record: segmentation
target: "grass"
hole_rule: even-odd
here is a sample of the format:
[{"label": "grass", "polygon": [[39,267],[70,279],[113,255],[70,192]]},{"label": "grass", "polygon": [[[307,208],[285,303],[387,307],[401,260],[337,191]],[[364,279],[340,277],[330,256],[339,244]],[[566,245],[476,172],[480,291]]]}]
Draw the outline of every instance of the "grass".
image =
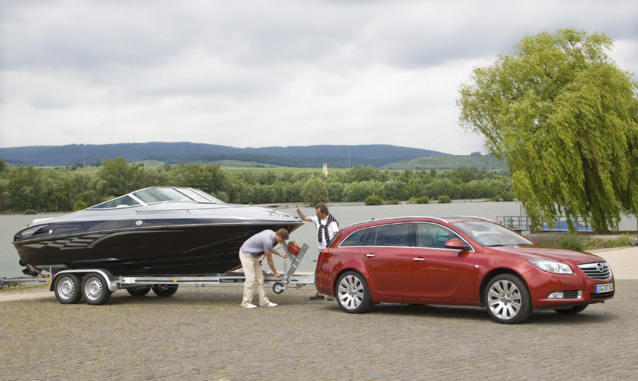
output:
[{"label": "grass", "polygon": [[490,155],[483,155],[481,156],[431,156],[404,160],[384,166],[383,168],[400,170],[407,169],[414,169],[416,170],[423,169],[450,170],[456,168],[469,168],[473,167],[477,169],[500,174],[507,174],[508,169],[506,160],[500,160]]},{"label": "grass", "polygon": [[11,285],[3,285],[3,287],[0,287],[0,293],[2,292],[6,292],[26,290],[34,290],[44,291],[48,290],[49,286],[48,284],[13,284]]},{"label": "grass", "polygon": [[608,248],[612,248],[627,247],[631,245],[631,240],[636,238],[626,233],[620,234],[600,235],[574,234],[558,234],[547,233],[543,234],[529,234],[527,237],[542,245],[562,248],[580,251],[587,251]]}]

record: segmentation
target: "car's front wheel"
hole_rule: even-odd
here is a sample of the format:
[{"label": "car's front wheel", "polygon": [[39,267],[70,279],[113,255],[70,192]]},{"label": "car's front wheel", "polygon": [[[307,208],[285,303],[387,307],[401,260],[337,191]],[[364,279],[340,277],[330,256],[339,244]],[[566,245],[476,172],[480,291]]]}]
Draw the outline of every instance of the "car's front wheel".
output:
[{"label": "car's front wheel", "polygon": [[517,276],[510,274],[502,274],[492,278],[488,283],[484,295],[484,299],[487,311],[491,318],[500,323],[509,324],[513,324],[520,323],[528,319],[532,313],[531,299],[529,291],[524,282]]},{"label": "car's front wheel", "polygon": [[340,276],[337,282],[337,286],[336,295],[339,306],[346,312],[351,313],[364,313],[370,310],[372,303],[369,288],[366,281],[361,274],[353,271],[348,271]]}]

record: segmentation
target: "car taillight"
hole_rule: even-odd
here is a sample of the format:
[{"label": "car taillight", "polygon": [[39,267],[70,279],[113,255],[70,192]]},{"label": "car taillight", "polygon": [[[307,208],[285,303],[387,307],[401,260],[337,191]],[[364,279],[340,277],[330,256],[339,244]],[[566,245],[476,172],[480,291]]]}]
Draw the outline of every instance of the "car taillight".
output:
[{"label": "car taillight", "polygon": [[317,260],[317,269],[320,269],[325,259],[327,252],[328,254],[328,249],[323,249],[319,254]]}]

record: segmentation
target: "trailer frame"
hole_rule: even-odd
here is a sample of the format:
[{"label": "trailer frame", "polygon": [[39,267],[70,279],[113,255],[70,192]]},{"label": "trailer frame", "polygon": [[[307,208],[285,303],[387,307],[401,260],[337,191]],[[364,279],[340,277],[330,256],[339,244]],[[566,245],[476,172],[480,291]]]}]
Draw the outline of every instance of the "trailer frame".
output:
[{"label": "trailer frame", "polygon": [[[88,304],[97,305],[106,304],[113,292],[122,289],[127,289],[131,295],[142,296],[151,290],[160,297],[172,296],[177,290],[178,286],[225,286],[243,284],[245,280],[245,276],[241,269],[234,270],[223,273],[192,275],[164,275],[158,276],[146,275],[115,275],[109,270],[99,268],[54,270],[64,265],[47,266],[49,273],[41,277],[1,278],[0,285],[23,283],[46,283],[50,285],[49,290],[54,292],[56,297],[60,303],[67,304],[77,303],[82,297]],[[309,246],[304,243],[296,255],[292,254],[285,245],[279,244],[287,254],[289,261],[284,261],[284,271],[278,279],[271,273],[264,273],[264,284],[272,284],[273,293],[280,294],[292,285],[299,288],[315,282],[315,274],[296,274],[299,265],[304,258]]]}]

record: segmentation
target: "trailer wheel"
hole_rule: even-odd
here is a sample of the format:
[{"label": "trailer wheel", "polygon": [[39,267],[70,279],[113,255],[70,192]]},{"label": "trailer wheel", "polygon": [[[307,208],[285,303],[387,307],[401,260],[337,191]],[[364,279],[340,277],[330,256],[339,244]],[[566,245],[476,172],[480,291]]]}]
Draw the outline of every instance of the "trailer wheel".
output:
[{"label": "trailer wheel", "polygon": [[139,297],[147,295],[150,292],[151,288],[150,286],[139,286],[141,287],[126,288],[127,292],[131,295],[135,297]]},{"label": "trailer wheel", "polygon": [[153,292],[158,296],[161,297],[169,297],[175,294],[178,288],[178,285],[167,285],[161,284],[163,285],[156,285],[152,287]]},{"label": "trailer wheel", "polygon": [[82,296],[81,289],[81,280],[77,275],[73,274],[63,274],[55,277],[54,291],[56,298],[60,303],[65,304],[72,304],[76,303],[80,300]]},{"label": "trailer wheel", "polygon": [[96,273],[90,273],[84,277],[82,284],[82,289],[83,295],[87,303],[93,305],[99,305],[106,304],[110,298],[112,293],[109,289],[107,284],[104,278],[100,274]]},{"label": "trailer wheel", "polygon": [[284,292],[287,286],[279,282],[275,282],[273,285],[273,292],[276,294],[280,294]]}]

